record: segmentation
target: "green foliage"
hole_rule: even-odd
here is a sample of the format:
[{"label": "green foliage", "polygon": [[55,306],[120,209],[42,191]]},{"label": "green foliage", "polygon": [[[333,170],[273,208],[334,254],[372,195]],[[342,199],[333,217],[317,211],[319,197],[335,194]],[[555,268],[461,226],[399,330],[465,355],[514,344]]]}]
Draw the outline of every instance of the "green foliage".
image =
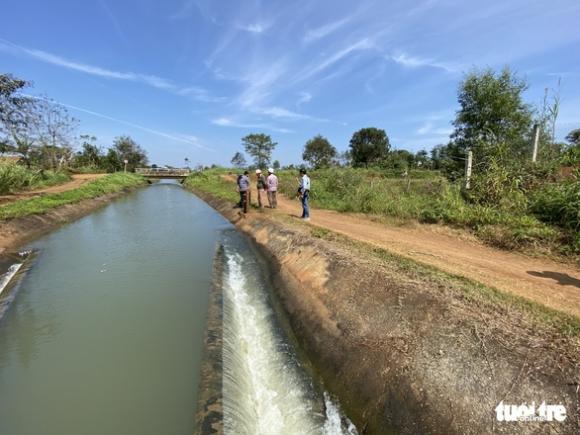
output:
[{"label": "green foliage", "polygon": [[[453,123],[455,127],[453,135],[454,142],[464,149],[472,149],[478,161],[491,149],[499,144],[510,144],[513,150],[522,147],[529,137],[532,121],[532,112],[530,107],[523,102],[522,95],[527,88],[526,82],[518,77],[507,68],[496,74],[492,69],[468,73],[460,85],[458,97],[460,108]],[[483,151],[484,146],[489,148]]]},{"label": "green foliage", "polygon": [[59,193],[48,194],[30,199],[22,200],[10,203],[6,205],[0,206],[0,220],[12,219],[34,214],[42,214],[56,207],[98,197],[110,193],[114,193],[126,188],[136,187],[144,183],[144,179],[138,175],[118,173],[120,174],[112,174],[86,184],[77,189]]},{"label": "green foliage", "polygon": [[128,136],[121,136],[116,138],[111,149],[109,149],[106,159],[107,165],[110,171],[119,171],[124,169],[124,160],[127,160],[127,170],[132,171],[136,168],[146,166],[148,163],[147,154],[133,139]]},{"label": "green foliage", "polygon": [[184,186],[190,189],[197,189],[214,194],[218,197],[237,203],[239,200],[239,195],[235,189],[235,184],[223,177],[227,176],[227,171],[220,169],[212,169],[204,171],[193,173],[187,177],[184,183]]},{"label": "green foliage", "polygon": [[569,143],[573,145],[580,146],[580,129],[575,129],[570,132],[566,137],[566,139]]},{"label": "green foliage", "polygon": [[315,169],[331,166],[333,160],[337,155],[337,150],[326,138],[320,135],[318,135],[306,142],[302,156],[303,160],[307,162]]},{"label": "green foliage", "polygon": [[580,178],[574,177],[563,182],[546,184],[540,189],[534,192],[530,208],[540,219],[546,222],[551,223],[576,232],[580,232]]},{"label": "green foliage", "polygon": [[349,156],[352,160],[353,166],[362,166],[366,167],[380,162],[387,157],[390,149],[390,143],[385,131],[377,128],[364,128],[354,133],[350,141],[350,151]]},{"label": "green foliage", "polygon": [[242,138],[242,143],[247,153],[254,158],[255,165],[259,168],[263,168],[269,164],[271,160],[271,155],[277,143],[272,141],[271,136],[264,134],[251,134]]},{"label": "green foliage", "polygon": [[241,168],[246,166],[247,164],[246,160],[243,154],[237,151],[231,160],[231,162],[234,167]]},{"label": "green foliage", "polygon": [[58,171],[52,171],[37,169],[30,169],[20,165],[12,163],[0,163],[0,195],[11,193],[15,193],[23,190],[50,186],[68,181],[70,178],[66,173]]}]

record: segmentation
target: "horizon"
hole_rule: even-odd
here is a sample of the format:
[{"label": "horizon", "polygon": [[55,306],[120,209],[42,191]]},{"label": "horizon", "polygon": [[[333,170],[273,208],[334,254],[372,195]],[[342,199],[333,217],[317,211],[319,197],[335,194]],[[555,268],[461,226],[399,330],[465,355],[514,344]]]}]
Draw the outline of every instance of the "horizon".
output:
[{"label": "horizon", "polygon": [[408,6],[407,2],[332,2],[232,1],[216,4],[209,0],[129,1],[118,4],[105,0],[79,4],[70,0],[59,0],[48,5],[38,0],[5,5],[6,20],[0,33],[1,71],[34,83],[26,92],[35,96],[46,95],[66,107],[81,122],[77,133],[95,135],[103,148],[111,145],[115,137],[128,134],[148,152],[151,164],[182,166],[186,157],[193,164],[228,166],[236,151],[244,152],[240,139],[251,133],[267,133],[278,145],[272,156],[283,165],[300,164],[304,142],[320,133],[340,151],[345,151],[353,133],[363,127],[376,127],[386,131],[393,149],[405,149],[414,152],[448,142],[457,105],[457,88],[466,71],[488,68],[500,70],[507,65],[530,85],[524,96],[525,102],[539,107],[546,88],[557,89],[559,79],[561,103],[556,136],[559,141],[580,124],[580,58],[573,56],[580,38],[575,22],[580,14],[580,3],[574,0],[556,0],[546,9],[545,2],[516,0],[508,4],[495,0],[482,4],[452,0],[427,0]]}]

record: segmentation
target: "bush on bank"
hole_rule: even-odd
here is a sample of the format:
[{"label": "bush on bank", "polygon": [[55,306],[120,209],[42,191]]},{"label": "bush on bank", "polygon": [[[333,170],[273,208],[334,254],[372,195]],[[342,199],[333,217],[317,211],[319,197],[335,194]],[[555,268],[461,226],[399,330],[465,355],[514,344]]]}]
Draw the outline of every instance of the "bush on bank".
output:
[{"label": "bush on bank", "polygon": [[52,209],[63,205],[75,203],[85,200],[99,197],[108,194],[118,192],[126,188],[136,187],[144,183],[143,177],[134,174],[126,173],[116,173],[90,182],[76,189],[58,193],[48,194],[41,196],[13,202],[0,207],[0,220],[17,218],[35,214],[42,214]]},{"label": "bush on bank", "polygon": [[71,179],[69,175],[62,171],[43,170],[36,168],[30,169],[18,164],[12,163],[0,163],[0,195],[8,194],[30,189],[46,187],[63,183]]}]

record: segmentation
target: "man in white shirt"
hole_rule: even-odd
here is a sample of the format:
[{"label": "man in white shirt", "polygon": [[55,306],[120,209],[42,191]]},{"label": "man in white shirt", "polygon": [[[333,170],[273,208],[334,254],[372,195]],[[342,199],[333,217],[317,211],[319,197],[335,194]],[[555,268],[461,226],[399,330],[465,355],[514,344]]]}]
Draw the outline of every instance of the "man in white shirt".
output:
[{"label": "man in white shirt", "polygon": [[277,208],[277,197],[278,179],[274,172],[274,168],[269,168],[268,171],[269,174],[266,180],[267,190],[268,201],[271,209]]},{"label": "man in white shirt", "polygon": [[300,169],[300,185],[298,191],[299,196],[301,200],[303,209],[302,218],[303,220],[308,221],[310,220],[309,202],[310,182],[310,178],[308,177],[306,169]]}]

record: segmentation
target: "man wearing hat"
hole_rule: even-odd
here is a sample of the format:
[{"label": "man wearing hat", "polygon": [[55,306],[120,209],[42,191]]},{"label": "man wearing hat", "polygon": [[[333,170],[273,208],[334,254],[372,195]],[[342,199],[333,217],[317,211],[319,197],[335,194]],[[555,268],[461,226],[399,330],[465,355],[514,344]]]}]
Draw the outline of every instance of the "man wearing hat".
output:
[{"label": "man wearing hat", "polygon": [[266,180],[267,186],[268,199],[270,208],[274,209],[277,208],[277,197],[278,179],[274,172],[274,168],[269,168],[268,171],[269,174]]},{"label": "man wearing hat", "polygon": [[256,169],[257,185],[257,189],[258,193],[257,195],[259,208],[263,208],[264,198],[264,191],[265,193],[267,187],[266,180],[260,169]]}]

